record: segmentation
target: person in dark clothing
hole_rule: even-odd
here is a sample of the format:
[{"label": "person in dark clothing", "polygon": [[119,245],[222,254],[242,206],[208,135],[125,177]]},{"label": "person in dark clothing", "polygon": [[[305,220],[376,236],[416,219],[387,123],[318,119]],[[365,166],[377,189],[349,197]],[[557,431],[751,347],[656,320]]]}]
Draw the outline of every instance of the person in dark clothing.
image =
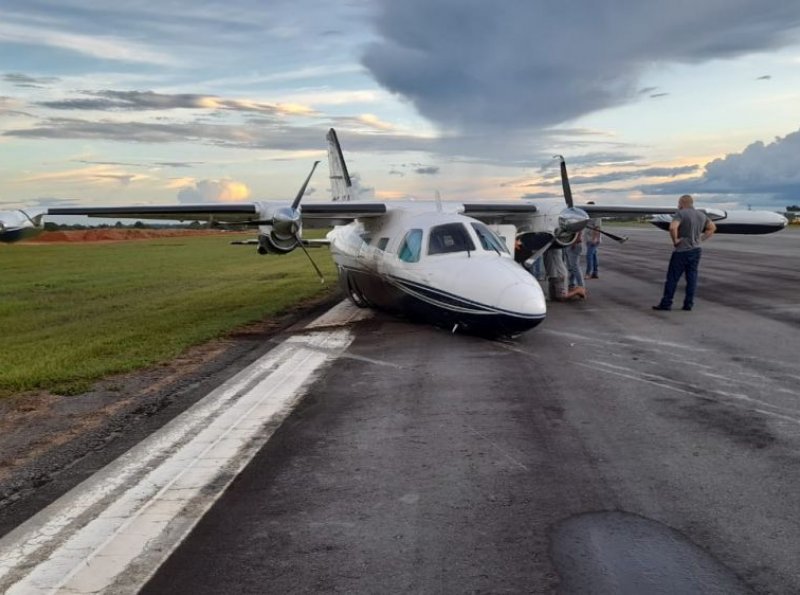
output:
[{"label": "person in dark clothing", "polygon": [[701,242],[710,238],[716,230],[716,226],[705,213],[695,210],[693,206],[693,198],[689,195],[682,195],[678,203],[678,210],[673,216],[669,229],[669,233],[673,243],[674,249],[670,259],[662,298],[658,305],[653,306],[654,310],[671,310],[674,294],[681,276],[686,276],[686,290],[682,309],[687,311],[693,308],[698,276],[698,268],[701,255]]}]

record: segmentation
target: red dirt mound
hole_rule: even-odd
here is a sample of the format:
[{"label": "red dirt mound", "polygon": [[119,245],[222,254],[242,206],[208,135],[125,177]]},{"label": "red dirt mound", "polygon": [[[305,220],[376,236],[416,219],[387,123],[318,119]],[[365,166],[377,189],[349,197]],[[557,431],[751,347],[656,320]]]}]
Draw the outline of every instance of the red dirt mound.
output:
[{"label": "red dirt mound", "polygon": [[163,230],[149,229],[122,229],[111,228],[105,229],[74,230],[45,232],[29,243],[74,242],[96,242],[100,241],[107,242],[136,240],[160,238],[205,235],[215,235],[226,233],[216,230],[167,229]]}]

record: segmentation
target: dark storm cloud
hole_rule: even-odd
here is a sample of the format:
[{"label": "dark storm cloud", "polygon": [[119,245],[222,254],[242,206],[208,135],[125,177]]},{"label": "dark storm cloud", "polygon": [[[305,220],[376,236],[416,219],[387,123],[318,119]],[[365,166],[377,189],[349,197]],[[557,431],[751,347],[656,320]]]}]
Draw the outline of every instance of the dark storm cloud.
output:
[{"label": "dark storm cloud", "polygon": [[800,169],[797,165],[800,161],[800,130],[778,138],[771,143],[755,142],[746,147],[741,153],[732,153],[708,163],[701,176],[684,180],[655,185],[647,185],[639,189],[648,194],[675,194],[692,193],[767,196],[796,201],[800,193]]},{"label": "dark storm cloud", "polygon": [[800,3],[783,1],[739,0],[678,0],[658,3],[635,0],[553,2],[512,0],[491,4],[481,0],[407,0],[403,2],[377,0],[376,28],[380,39],[367,47],[361,61],[383,87],[410,100],[422,114],[448,129],[485,128],[510,129],[546,127],[598,110],[615,106],[637,99],[640,77],[647,68],[660,63],[696,63],[777,48],[789,42],[789,34],[800,25]]}]

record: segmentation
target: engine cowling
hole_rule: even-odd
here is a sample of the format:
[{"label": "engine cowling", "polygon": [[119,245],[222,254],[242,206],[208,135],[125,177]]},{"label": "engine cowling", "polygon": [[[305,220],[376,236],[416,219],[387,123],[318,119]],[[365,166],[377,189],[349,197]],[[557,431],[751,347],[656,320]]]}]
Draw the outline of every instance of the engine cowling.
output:
[{"label": "engine cowling", "polygon": [[297,236],[280,234],[270,226],[263,226],[259,227],[258,246],[257,250],[259,254],[286,254],[296,249],[299,245]]},{"label": "engine cowling", "polygon": [[568,207],[560,212],[558,218],[558,226],[554,234],[554,243],[559,246],[564,247],[573,243],[577,234],[587,227],[590,219],[587,213],[582,209],[575,207]]}]

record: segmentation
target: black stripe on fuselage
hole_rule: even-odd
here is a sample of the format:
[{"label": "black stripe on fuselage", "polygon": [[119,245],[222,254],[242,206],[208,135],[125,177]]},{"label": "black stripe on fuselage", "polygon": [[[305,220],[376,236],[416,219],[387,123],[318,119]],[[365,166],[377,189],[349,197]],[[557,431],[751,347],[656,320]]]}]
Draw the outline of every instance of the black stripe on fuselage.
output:
[{"label": "black stripe on fuselage", "polygon": [[514,335],[535,327],[544,320],[545,315],[530,315],[511,312],[491,307],[413,282],[396,277],[381,276],[367,270],[345,267],[340,267],[340,273],[343,277],[343,286],[353,285],[362,293],[366,301],[378,308],[406,316],[413,319],[449,328],[458,325],[463,330],[484,336]]}]

